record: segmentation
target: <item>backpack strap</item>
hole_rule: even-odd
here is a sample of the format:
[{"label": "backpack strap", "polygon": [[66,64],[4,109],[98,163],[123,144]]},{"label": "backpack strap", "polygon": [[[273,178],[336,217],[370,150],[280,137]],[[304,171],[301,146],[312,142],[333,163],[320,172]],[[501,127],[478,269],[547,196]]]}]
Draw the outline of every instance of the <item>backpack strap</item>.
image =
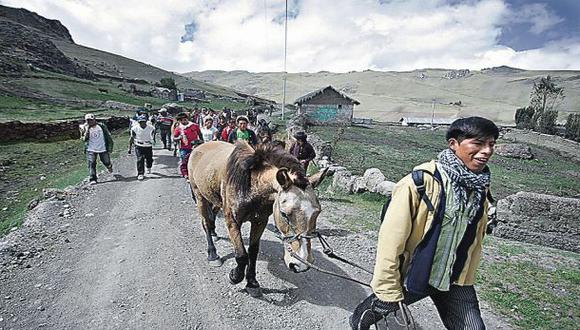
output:
[{"label": "backpack strap", "polygon": [[491,204],[495,204],[495,200],[492,194],[490,189],[487,189],[487,198]]},{"label": "backpack strap", "polygon": [[[426,189],[423,178],[424,174],[424,170],[413,170],[411,174],[415,185],[420,197],[426,204],[429,211],[434,211],[435,209],[432,203],[426,193]],[[382,207],[380,219],[381,223],[383,222],[386,213],[391,201],[391,197],[388,198]],[[435,179],[441,180],[440,175],[436,169],[434,176]]]},{"label": "backpack strap", "polygon": [[412,173],[412,178],[416,187],[420,197],[426,204],[429,211],[434,211],[435,209],[432,203],[426,193],[426,190],[423,177],[424,175],[423,171],[419,170],[413,170]]}]

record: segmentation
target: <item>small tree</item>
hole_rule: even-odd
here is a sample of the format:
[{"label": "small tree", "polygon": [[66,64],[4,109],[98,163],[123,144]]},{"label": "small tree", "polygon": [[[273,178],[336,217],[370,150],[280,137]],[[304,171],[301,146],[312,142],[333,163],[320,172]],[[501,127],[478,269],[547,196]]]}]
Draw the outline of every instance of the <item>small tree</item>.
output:
[{"label": "small tree", "polygon": [[570,114],[567,119],[565,127],[565,138],[577,141],[580,141],[580,114],[576,113],[578,114]]},{"label": "small tree", "polygon": [[530,106],[535,110],[532,119],[534,126],[534,130],[544,133],[553,134],[555,131],[555,127],[557,116],[557,108],[564,98],[563,87],[558,87],[549,75],[547,77],[541,78],[539,82],[535,82],[530,97]]},{"label": "small tree", "polygon": [[516,110],[515,118],[516,126],[517,128],[524,129],[533,129],[535,125],[532,119],[533,119],[534,113],[535,111],[533,107],[529,106],[528,107],[520,108]]},{"label": "small tree", "polygon": [[536,121],[536,126],[535,130],[538,132],[548,134],[556,134],[556,122],[558,114],[558,111],[550,110],[545,110],[539,117],[537,123]]},{"label": "small tree", "polygon": [[158,84],[157,85],[157,86],[166,88],[174,90],[177,89],[175,81],[173,78],[162,78]]}]

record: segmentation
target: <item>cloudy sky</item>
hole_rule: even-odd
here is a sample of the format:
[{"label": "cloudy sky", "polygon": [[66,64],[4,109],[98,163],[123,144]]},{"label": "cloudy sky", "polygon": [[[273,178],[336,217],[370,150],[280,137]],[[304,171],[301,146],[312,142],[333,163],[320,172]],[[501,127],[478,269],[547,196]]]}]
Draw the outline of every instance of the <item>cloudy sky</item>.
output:
[{"label": "cloudy sky", "polygon": [[[326,70],[340,72],[369,69],[378,70],[408,70],[431,67],[480,69],[486,67],[506,65],[527,69],[580,69],[580,0],[288,0],[289,7],[287,68],[289,72]],[[0,0],[1,4],[14,7],[23,7],[46,17],[59,20],[69,29],[76,43],[115,53],[176,72],[212,69],[262,71],[283,71],[284,45],[284,0],[47,0]]]}]

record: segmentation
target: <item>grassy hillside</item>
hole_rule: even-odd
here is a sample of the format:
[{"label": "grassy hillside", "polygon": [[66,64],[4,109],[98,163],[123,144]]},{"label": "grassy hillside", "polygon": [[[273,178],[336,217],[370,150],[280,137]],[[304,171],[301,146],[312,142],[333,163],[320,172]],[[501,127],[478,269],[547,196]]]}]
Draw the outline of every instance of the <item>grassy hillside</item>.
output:
[{"label": "grassy hillside", "polygon": [[[47,121],[81,118],[86,113],[95,113],[101,116],[115,115],[128,116],[134,114],[131,112],[108,109],[103,106],[103,102],[110,100],[130,104],[136,106],[142,106],[146,103],[152,104],[153,107],[158,107],[171,101],[159,98],[138,96],[130,93],[126,90],[128,84],[104,79],[97,81],[87,80],[56,73],[40,70],[28,71],[18,77],[12,77],[0,76],[0,89],[10,91],[4,95],[0,94],[0,121],[20,120],[24,122]],[[212,102],[203,105],[211,108],[220,109],[226,106],[237,109],[244,103],[238,103],[217,97],[211,96],[207,99]],[[139,89],[148,89],[152,85],[137,84]],[[184,102],[183,106],[191,108],[192,102]],[[108,91],[103,94],[99,89]],[[124,88],[119,88],[120,83]]]},{"label": "grassy hillside", "polygon": [[[366,117],[384,121],[396,121],[405,116],[418,117],[431,117],[433,100],[435,103],[435,116],[448,118],[460,116],[481,115],[502,123],[512,123],[516,108],[527,105],[533,82],[542,76],[551,75],[559,86],[564,87],[566,98],[560,106],[560,120],[564,119],[569,112],[580,112],[580,71],[529,71],[503,67],[479,71],[471,71],[466,76],[457,75],[458,71],[439,69],[428,69],[405,72],[384,72],[370,71],[342,73],[319,72],[315,73],[288,73],[287,88],[287,98],[290,102],[312,90],[331,85],[361,102],[355,111],[355,117]],[[187,73],[184,75],[203,81],[221,85],[281,102],[282,96],[282,74],[278,72],[272,73],[252,73],[245,71],[204,71]],[[461,106],[451,104],[461,101]],[[459,76],[450,79],[444,76]]]},{"label": "grassy hillside", "polygon": [[183,89],[188,88],[200,89],[215,94],[233,97],[239,97],[232,89],[223,87],[189,78],[140,62],[114,54],[99,50],[79,45],[61,40],[52,40],[58,49],[75,62],[82,66],[87,68],[96,74],[109,76],[119,78],[142,79],[152,83],[158,82],[162,78],[174,78],[178,87]]}]

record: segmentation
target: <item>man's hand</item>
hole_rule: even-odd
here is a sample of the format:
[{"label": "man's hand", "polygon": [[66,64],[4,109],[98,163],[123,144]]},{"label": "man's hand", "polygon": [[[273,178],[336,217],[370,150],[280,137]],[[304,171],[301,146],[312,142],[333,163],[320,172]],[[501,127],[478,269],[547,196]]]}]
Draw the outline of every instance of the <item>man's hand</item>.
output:
[{"label": "man's hand", "polygon": [[400,308],[399,307],[398,302],[386,302],[381,300],[377,298],[377,299],[373,301],[372,305],[373,311],[383,314],[386,314],[396,310]]},{"label": "man's hand", "polygon": [[397,310],[399,307],[398,302],[388,302],[382,301],[375,296],[375,294],[371,294],[357,306],[349,320],[350,325],[352,330],[367,330],[374,324],[380,320],[386,315]]},{"label": "man's hand", "polygon": [[131,153],[131,148],[130,150],[129,148],[127,153],[130,155]]}]

